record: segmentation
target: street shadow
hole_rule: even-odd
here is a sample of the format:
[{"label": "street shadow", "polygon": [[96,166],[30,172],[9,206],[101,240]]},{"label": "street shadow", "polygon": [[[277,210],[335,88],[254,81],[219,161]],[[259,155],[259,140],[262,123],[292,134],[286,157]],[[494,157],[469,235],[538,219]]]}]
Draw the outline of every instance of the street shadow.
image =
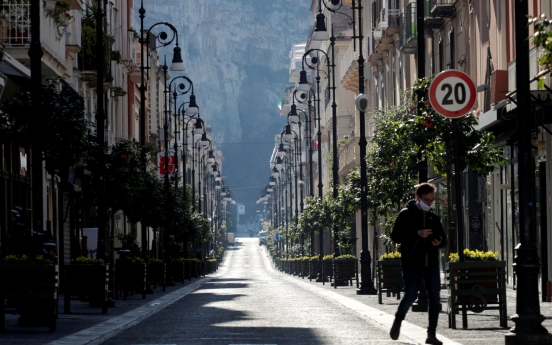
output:
[{"label": "street shadow", "polygon": [[113,345],[135,344],[139,340],[139,344],[185,344],[204,345],[233,344],[323,344],[323,340],[317,341],[315,332],[309,328],[289,327],[279,327],[275,322],[269,326],[250,326],[256,319],[252,313],[225,308],[227,302],[237,299],[242,299],[245,295],[233,293],[227,294],[211,292],[213,287],[219,283],[227,288],[233,283],[221,284],[231,279],[221,279],[213,284],[205,284],[192,295],[187,296],[151,317],[107,340],[102,344]]}]

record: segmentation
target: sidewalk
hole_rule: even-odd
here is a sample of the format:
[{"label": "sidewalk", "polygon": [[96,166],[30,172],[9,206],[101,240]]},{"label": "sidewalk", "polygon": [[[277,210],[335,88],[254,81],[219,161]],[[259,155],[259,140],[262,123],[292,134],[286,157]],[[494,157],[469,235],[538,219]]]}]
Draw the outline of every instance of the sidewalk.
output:
[{"label": "sidewalk", "polygon": [[[456,315],[457,329],[448,329],[448,317],[446,313],[448,291],[444,288],[441,292],[441,301],[443,308],[439,316],[438,338],[448,345],[456,345],[460,344],[467,345],[504,345],[504,336],[514,324],[509,317],[515,314],[516,298],[516,291],[507,288],[507,302],[508,328],[501,328],[499,324],[498,311],[493,310],[477,314],[468,311],[468,329],[462,329],[461,314]],[[321,295],[332,302],[345,307],[351,309],[372,323],[388,331],[392,324],[399,301],[396,297],[383,297],[383,304],[378,304],[378,296],[356,295],[356,282],[352,286],[334,288],[330,283],[321,284],[308,279],[290,275],[277,270],[271,261],[265,247],[263,247],[264,256],[266,265],[282,278],[299,285],[305,289]],[[425,340],[427,323],[427,312],[410,312],[409,312],[402,326],[400,340],[417,344],[424,344]],[[540,313],[547,318],[542,324],[552,334],[552,303],[540,303]]]},{"label": "sidewalk", "polygon": [[[71,314],[64,314],[64,295],[58,295],[59,312],[56,332],[49,333],[47,327],[18,327],[17,322],[19,315],[6,315],[6,332],[0,334],[0,344],[4,345],[17,344],[39,344],[62,345],[95,344],[99,343],[111,335],[115,334],[150,316],[191,293],[210,280],[209,276],[185,280],[184,284],[176,281],[175,286],[167,286],[165,293],[159,284],[152,294],[147,294],[144,300],[141,293],[130,296],[125,300],[121,298],[115,300],[115,307],[108,308],[108,314],[101,314],[101,308],[90,308],[87,303],[76,300],[71,300]],[[215,274],[219,274],[224,263],[223,262]]]}]

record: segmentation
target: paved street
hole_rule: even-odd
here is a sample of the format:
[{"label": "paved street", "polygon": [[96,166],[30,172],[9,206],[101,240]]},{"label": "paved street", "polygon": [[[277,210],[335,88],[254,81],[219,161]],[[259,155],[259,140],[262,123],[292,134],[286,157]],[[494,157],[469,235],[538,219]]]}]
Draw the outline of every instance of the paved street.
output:
[{"label": "paved street", "polygon": [[[383,304],[377,304],[377,296],[357,296],[355,287],[340,287],[336,290],[329,284],[322,284],[282,273],[274,269],[264,247],[259,246],[257,238],[237,237],[235,246],[228,248],[224,260],[215,274],[171,287],[164,294],[159,288],[145,299],[138,295],[130,296],[126,301],[116,300],[116,306],[103,316],[97,308],[88,308],[87,303],[72,302],[72,314],[59,314],[56,333],[48,333],[42,328],[22,328],[17,326],[17,316],[8,315],[6,322],[8,331],[0,334],[0,345],[41,344],[60,345],[93,344],[165,345],[172,344],[400,344],[424,344],[427,313],[409,313],[404,323],[399,341],[394,342],[389,339],[388,333],[398,302],[394,297],[384,298]],[[438,336],[447,345],[504,344],[504,335],[513,324],[509,319],[507,328],[499,328],[497,313],[489,312],[468,315],[469,329],[448,329],[446,312],[440,312]],[[549,303],[541,303],[541,312],[547,319],[542,323],[552,332],[552,311]],[[515,291],[508,289],[508,317],[515,311]],[[446,289],[441,294],[443,306],[446,306]],[[461,328],[460,315],[456,320]]]},{"label": "paved street", "polygon": [[349,309],[332,302],[285,279],[267,267],[266,248],[258,246],[257,238],[238,238],[234,247],[229,248],[224,266],[217,275],[197,290],[151,317],[129,328],[108,340],[104,344],[280,344],[370,344],[401,343],[391,341],[388,337],[387,332],[367,322]]}]

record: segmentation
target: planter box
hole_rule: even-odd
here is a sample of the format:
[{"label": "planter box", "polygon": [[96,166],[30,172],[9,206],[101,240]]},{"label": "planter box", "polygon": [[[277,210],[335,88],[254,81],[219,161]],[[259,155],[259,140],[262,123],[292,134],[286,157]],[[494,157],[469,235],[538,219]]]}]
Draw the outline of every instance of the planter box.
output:
[{"label": "planter box", "polygon": [[333,272],[334,288],[337,288],[337,286],[353,286],[352,280],[356,280],[356,287],[359,288],[358,269],[358,259],[340,259],[336,260],[332,260],[333,266]]},{"label": "planter box", "polygon": [[5,330],[5,314],[20,314],[19,323],[22,326],[43,326],[48,327],[50,332],[55,332],[56,328],[56,321],[58,313],[58,265],[17,265],[5,264],[0,266],[0,330]]},{"label": "planter box", "polygon": [[304,277],[309,275],[309,266],[310,260],[301,260],[301,276],[304,280]]},{"label": "planter box", "polygon": [[316,279],[319,273],[319,263],[318,259],[312,259],[310,260],[309,261],[309,280]]},{"label": "planter box", "polygon": [[325,284],[326,280],[327,277],[331,283],[333,276],[333,265],[332,260],[323,260],[322,263],[322,275],[324,278],[322,282],[324,286]]},{"label": "planter box", "polygon": [[184,262],[171,262],[169,266],[169,271],[173,281],[176,282],[182,282],[183,285],[185,280],[184,265],[185,267]]},{"label": "planter box", "polygon": [[154,288],[157,288],[157,285],[163,285],[165,281],[166,268],[166,264],[164,263],[149,263],[148,266],[148,277],[149,281],[153,284]]},{"label": "planter box", "polygon": [[147,268],[145,263],[141,264],[133,264],[130,259],[117,259],[115,266],[115,287],[117,296],[122,293],[124,301],[130,294],[141,293],[144,299],[147,291],[146,287]]},{"label": "planter box", "polygon": [[130,271],[131,276],[131,280],[133,287],[135,293],[141,293],[144,300],[147,292],[147,266],[144,262],[140,264],[134,263],[130,265],[131,273]]},{"label": "planter box", "polygon": [[377,261],[377,274],[378,296],[378,303],[382,305],[382,294],[385,293],[389,296],[392,294],[397,296],[397,300],[400,300],[400,293],[404,291],[404,284],[402,275],[401,260],[384,260],[380,261]]},{"label": "planter box", "polygon": [[212,273],[216,271],[216,262],[210,261],[206,261],[206,272],[207,274]]},{"label": "planter box", "polygon": [[201,266],[199,261],[195,260],[191,260],[190,262],[191,272],[191,277],[195,278],[199,278],[200,276]]},{"label": "planter box", "polygon": [[107,313],[108,301],[109,269],[109,265],[97,265],[71,264],[64,267],[63,283],[64,303],[64,313],[70,313],[70,302],[71,296],[77,296],[81,301],[88,300],[90,307],[98,307],[102,308],[102,314]]},{"label": "planter box", "polygon": [[505,261],[470,261],[466,262],[447,263],[446,267],[446,277],[449,294],[448,299],[448,307],[447,311],[449,319],[449,328],[456,329],[456,314],[462,312],[462,322],[464,330],[468,328],[467,319],[467,311],[469,310],[475,313],[480,313],[487,310],[499,310],[499,323],[501,327],[507,327],[506,282],[506,265]]}]

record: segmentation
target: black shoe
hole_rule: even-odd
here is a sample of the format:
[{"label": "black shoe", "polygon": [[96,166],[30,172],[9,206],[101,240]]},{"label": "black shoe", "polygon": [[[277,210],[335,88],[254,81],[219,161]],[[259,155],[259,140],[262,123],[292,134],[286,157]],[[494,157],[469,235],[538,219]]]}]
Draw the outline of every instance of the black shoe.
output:
[{"label": "black shoe", "polygon": [[436,338],[436,332],[434,331],[428,331],[428,333],[425,344],[440,345],[444,344],[441,341]]},{"label": "black shoe", "polygon": [[393,324],[390,331],[390,335],[391,339],[396,340],[399,338],[401,325],[403,319],[402,319],[395,317]]}]

